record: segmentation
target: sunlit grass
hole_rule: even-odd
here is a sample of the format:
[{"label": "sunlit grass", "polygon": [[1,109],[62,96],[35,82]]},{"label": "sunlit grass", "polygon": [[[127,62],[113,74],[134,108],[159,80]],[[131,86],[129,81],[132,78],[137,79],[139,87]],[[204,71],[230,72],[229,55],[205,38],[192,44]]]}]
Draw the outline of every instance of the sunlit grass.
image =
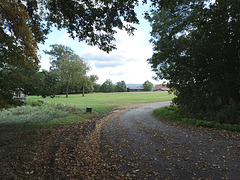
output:
[{"label": "sunlit grass", "polygon": [[93,109],[93,114],[96,115],[104,113],[108,111],[117,107],[126,105],[142,103],[146,103],[163,101],[167,101],[171,100],[174,96],[173,94],[169,94],[166,92],[148,92],[144,93],[98,93],[86,94],[83,98],[81,94],[71,95],[67,98],[66,99],[65,95],[60,95],[52,99],[48,97],[44,98],[36,96],[30,96],[28,97],[28,101],[34,101],[39,100],[50,103],[61,104],[73,106],[75,106],[85,111],[86,107],[92,107]]}]

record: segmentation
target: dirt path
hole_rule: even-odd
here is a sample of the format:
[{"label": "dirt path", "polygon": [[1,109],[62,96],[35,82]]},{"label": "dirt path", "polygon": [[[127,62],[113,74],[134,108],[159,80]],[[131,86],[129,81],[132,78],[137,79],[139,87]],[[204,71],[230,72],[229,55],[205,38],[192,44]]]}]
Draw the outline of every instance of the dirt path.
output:
[{"label": "dirt path", "polygon": [[118,173],[111,176],[117,179],[204,179],[223,179],[240,180],[240,134],[236,133],[183,125],[179,125],[175,123],[167,123],[154,118],[151,114],[152,110],[162,106],[166,106],[170,102],[162,102],[131,106],[120,114],[114,116],[105,122],[101,130],[101,156],[108,165],[119,169]]}]

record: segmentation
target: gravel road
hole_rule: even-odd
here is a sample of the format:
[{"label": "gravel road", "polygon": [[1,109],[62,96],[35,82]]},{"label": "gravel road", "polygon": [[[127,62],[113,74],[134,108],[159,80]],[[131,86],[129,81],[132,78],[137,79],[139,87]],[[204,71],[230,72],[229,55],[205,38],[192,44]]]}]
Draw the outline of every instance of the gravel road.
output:
[{"label": "gravel road", "polygon": [[102,157],[109,166],[116,167],[118,172],[112,175],[113,179],[201,179],[223,179],[240,180],[240,133],[229,132],[186,125],[182,125],[175,123],[170,123],[156,119],[151,113],[154,109],[171,104],[168,102],[160,102],[138,105],[133,105],[128,107],[124,110],[117,113],[105,122],[101,130],[101,153]]}]

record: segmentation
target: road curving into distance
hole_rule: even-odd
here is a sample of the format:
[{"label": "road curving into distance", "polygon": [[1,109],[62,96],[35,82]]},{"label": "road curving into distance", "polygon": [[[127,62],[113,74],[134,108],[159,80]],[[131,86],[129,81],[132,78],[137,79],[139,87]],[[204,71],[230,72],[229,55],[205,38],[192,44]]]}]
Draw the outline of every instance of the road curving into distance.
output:
[{"label": "road curving into distance", "polygon": [[169,105],[171,102],[158,102],[145,104],[128,106],[124,111],[117,113],[104,123],[101,130],[101,146],[100,151],[102,157],[107,164],[118,169],[118,173],[111,176],[118,179],[200,179],[229,179],[236,180],[240,179],[240,133],[217,130],[178,124],[179,123],[169,123],[158,119],[152,116],[152,111],[157,108]]}]

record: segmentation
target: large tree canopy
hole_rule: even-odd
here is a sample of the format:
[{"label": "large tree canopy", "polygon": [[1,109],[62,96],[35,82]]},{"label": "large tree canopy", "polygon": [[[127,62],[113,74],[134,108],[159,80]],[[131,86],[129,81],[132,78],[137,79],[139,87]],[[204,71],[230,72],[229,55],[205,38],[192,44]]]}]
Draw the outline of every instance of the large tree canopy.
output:
[{"label": "large tree canopy", "polygon": [[29,57],[33,57],[37,61],[36,53],[37,47],[37,42],[44,41],[46,33],[49,33],[51,27],[55,25],[58,29],[65,28],[72,38],[77,38],[81,41],[85,41],[91,45],[96,45],[101,49],[108,52],[115,48],[114,44],[112,44],[116,30],[115,28],[125,29],[128,33],[132,33],[134,29],[129,23],[138,23],[134,9],[139,0],[122,0],[118,1],[112,0],[98,0],[94,1],[90,0],[70,0],[66,1],[58,0],[51,0],[47,1],[43,0],[14,0],[10,1],[6,0],[1,0],[0,5],[0,25],[1,41],[1,46],[4,47],[21,46],[20,50],[22,50],[23,54]]},{"label": "large tree canopy", "polygon": [[172,0],[168,1],[164,0],[153,2],[153,9],[148,18],[152,26],[152,42],[154,46],[154,53],[149,62],[159,78],[164,78],[169,80],[169,87],[177,91],[177,97],[174,101],[181,109],[195,114],[200,113],[205,113],[210,112],[214,114],[218,112],[230,103],[231,99],[236,102],[240,103],[240,61],[238,57],[238,53],[240,49],[240,30],[239,26],[240,22],[240,0],[217,0],[213,1],[203,0]]}]

